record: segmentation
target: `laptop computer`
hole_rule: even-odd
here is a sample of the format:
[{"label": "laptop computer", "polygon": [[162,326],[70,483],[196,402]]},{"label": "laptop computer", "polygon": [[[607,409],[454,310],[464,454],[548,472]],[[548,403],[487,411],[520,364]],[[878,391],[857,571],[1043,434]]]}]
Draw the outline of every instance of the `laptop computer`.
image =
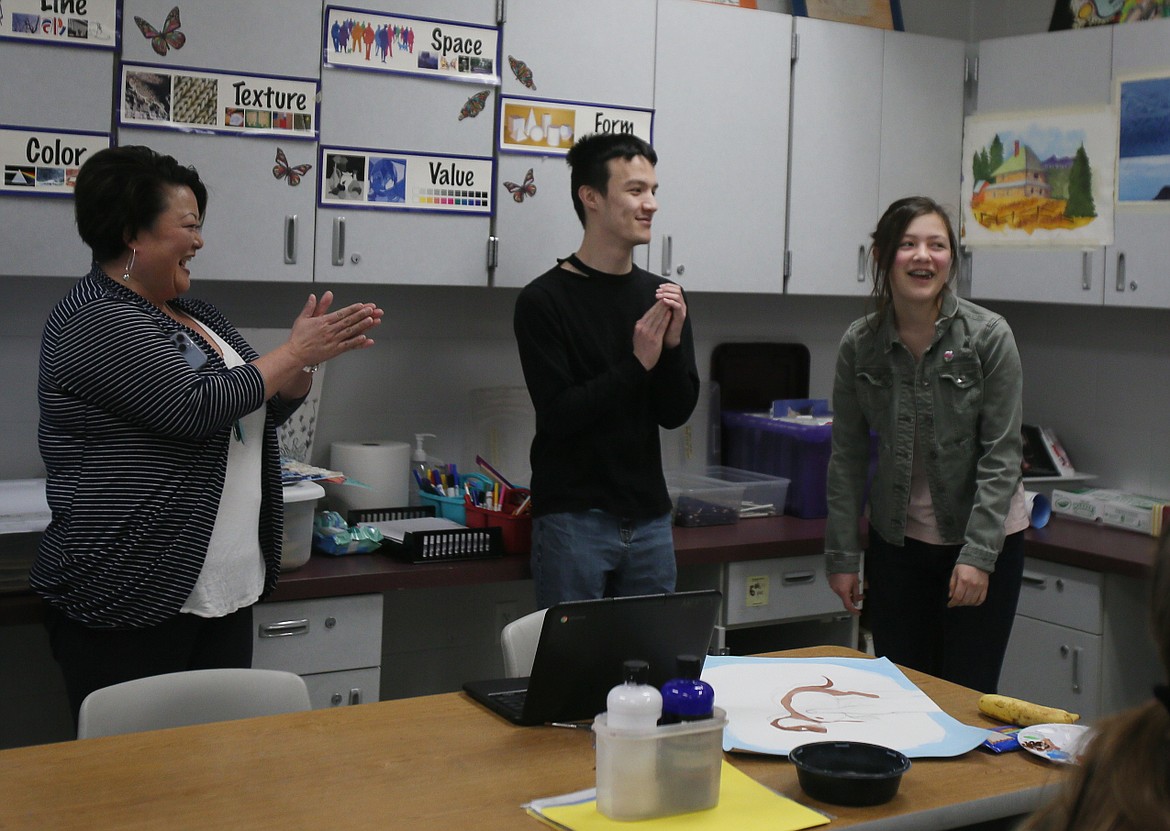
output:
[{"label": "laptop computer", "polygon": [[530,677],[466,682],[462,688],[475,700],[517,725],[531,725],[588,720],[605,710],[608,691],[622,681],[622,662],[634,658],[649,662],[651,684],[659,687],[677,674],[676,658],[682,654],[707,655],[721,598],[717,589],[676,593],[565,602],[550,608],[545,616]]}]

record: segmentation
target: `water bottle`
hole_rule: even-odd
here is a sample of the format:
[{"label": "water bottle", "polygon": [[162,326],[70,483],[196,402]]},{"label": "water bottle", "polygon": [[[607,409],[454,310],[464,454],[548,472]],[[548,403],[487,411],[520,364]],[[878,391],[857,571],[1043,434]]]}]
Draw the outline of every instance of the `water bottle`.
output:
[{"label": "water bottle", "polygon": [[662,724],[668,724],[705,719],[713,717],[714,691],[711,685],[700,679],[702,661],[697,655],[678,655],[677,662],[678,677],[672,679],[663,685],[661,692],[662,700]]}]

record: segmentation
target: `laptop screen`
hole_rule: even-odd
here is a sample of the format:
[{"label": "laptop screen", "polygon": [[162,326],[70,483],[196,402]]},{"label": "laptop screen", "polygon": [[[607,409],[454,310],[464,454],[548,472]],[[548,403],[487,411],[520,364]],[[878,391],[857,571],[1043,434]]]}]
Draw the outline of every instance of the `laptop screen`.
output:
[{"label": "laptop screen", "polygon": [[[525,698],[523,714],[518,723],[531,724],[590,719],[605,709],[607,692],[622,681],[622,664],[629,659],[646,660],[650,667],[650,683],[658,687],[677,675],[677,657],[682,654],[705,655],[709,648],[721,598],[718,590],[701,591],[565,602],[554,606],[546,613]],[[464,688],[476,699],[492,707],[482,694],[494,685],[498,692],[499,681],[465,683]]]}]

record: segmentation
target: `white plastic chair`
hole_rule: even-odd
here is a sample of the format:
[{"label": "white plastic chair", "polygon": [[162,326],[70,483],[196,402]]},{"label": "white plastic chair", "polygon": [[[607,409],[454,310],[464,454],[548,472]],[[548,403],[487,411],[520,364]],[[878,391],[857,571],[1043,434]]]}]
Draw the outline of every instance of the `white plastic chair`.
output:
[{"label": "white plastic chair", "polygon": [[522,677],[530,675],[536,650],[547,609],[540,609],[510,622],[502,628],[500,638],[506,677]]},{"label": "white plastic chair", "polygon": [[83,699],[79,716],[78,739],[300,711],[311,709],[308,690],[302,677],[289,672],[261,669],[225,668],[179,672],[136,679],[96,690]]}]

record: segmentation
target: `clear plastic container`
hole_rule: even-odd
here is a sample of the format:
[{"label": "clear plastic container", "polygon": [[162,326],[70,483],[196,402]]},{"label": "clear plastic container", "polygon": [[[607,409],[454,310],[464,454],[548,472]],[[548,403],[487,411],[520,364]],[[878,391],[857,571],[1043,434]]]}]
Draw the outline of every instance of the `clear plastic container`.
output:
[{"label": "clear plastic container", "polygon": [[[597,806],[600,813],[613,820],[639,820],[709,809],[718,804],[722,759],[722,734],[727,722],[725,711],[715,706],[712,718],[657,727],[652,730],[629,732],[609,727],[605,712],[595,718]],[[653,756],[655,768],[647,793],[644,779],[627,769],[630,763],[640,764],[647,756]]]}]

